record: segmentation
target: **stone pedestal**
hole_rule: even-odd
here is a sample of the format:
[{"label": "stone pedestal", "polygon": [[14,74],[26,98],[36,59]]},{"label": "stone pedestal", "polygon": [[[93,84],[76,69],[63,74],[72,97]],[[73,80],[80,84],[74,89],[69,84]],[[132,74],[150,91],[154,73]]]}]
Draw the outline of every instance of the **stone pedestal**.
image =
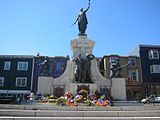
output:
[{"label": "stone pedestal", "polygon": [[79,36],[75,39],[70,41],[72,42],[70,43],[71,45],[71,49],[73,53],[73,59],[77,56],[79,55],[77,54],[81,54],[81,57],[84,58],[86,57],[86,54],[92,54],[92,50],[94,46],[95,42],[96,41],[93,41],[87,38],[87,36]]},{"label": "stone pedestal", "polygon": [[68,91],[68,84],[74,82],[73,79],[74,81],[74,72],[75,66],[74,62],[70,61],[69,62],[68,60],[66,69],[65,71],[61,76],[56,78],[50,77],[39,76],[38,79],[38,88],[37,93],[52,94],[54,94],[55,96],[56,88],[62,88],[64,91],[64,93],[67,89]]},{"label": "stone pedestal", "polygon": [[114,99],[119,100],[126,100],[126,87],[125,78],[112,78],[112,84],[111,91],[111,95],[112,95]]},{"label": "stone pedestal", "polygon": [[76,95],[77,94],[78,86],[88,86],[89,88],[89,92],[92,93],[93,93],[93,91],[98,89],[97,86],[98,88],[97,84],[81,83],[70,83],[68,88],[68,92],[69,91],[74,95]]},{"label": "stone pedestal", "polygon": [[[76,64],[74,60],[72,61],[67,61],[67,64],[65,72],[60,76],[56,78],[50,77],[39,77],[38,80],[38,93],[51,94],[53,94],[59,96],[66,91],[70,91],[71,93],[76,95],[78,90],[79,86],[88,86],[89,92],[91,92],[91,94],[94,90],[98,90],[98,92],[101,92],[105,93],[104,89],[105,90],[106,89],[110,90],[111,86],[111,80],[104,78],[101,74],[98,67],[97,63],[97,59],[92,59],[91,62],[91,75],[90,77],[94,84],[86,83],[75,83],[75,74]],[[86,54],[92,54],[92,52],[95,42],[87,38],[87,36],[78,36],[76,39],[72,40],[71,41],[71,47],[73,54],[73,59],[77,57],[80,53],[81,55],[81,57],[85,59],[86,58]]]}]

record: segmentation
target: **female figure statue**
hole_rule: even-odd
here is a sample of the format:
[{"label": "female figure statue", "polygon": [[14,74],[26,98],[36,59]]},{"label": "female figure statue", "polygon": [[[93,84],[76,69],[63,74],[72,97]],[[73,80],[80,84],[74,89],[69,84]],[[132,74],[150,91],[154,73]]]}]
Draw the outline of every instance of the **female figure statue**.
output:
[{"label": "female figure statue", "polygon": [[80,10],[80,13],[77,18],[73,25],[77,23],[78,22],[79,35],[85,35],[85,33],[87,26],[88,23],[86,13],[89,9],[90,7],[90,0],[89,1],[88,8],[85,10],[84,11],[82,7]]}]

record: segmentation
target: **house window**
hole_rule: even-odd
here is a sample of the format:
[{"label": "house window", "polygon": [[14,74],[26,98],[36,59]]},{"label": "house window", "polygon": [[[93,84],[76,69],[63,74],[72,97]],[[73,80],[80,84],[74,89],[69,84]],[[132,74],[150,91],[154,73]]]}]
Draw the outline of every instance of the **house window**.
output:
[{"label": "house window", "polygon": [[160,73],[160,65],[150,65],[150,72],[151,74],[156,73]]},{"label": "house window", "polygon": [[0,86],[4,86],[4,77],[0,77]]},{"label": "house window", "polygon": [[27,83],[27,78],[25,77],[17,77],[16,80],[16,86],[19,87],[26,87]]},{"label": "house window", "polygon": [[28,62],[18,62],[17,70],[21,70],[26,71],[28,70]]},{"label": "house window", "polygon": [[129,71],[129,78],[132,80],[137,80],[137,71]]},{"label": "house window", "polygon": [[4,70],[10,70],[11,64],[11,62],[9,61],[5,61],[4,66]]},{"label": "house window", "polygon": [[149,59],[159,59],[159,54],[158,50],[149,50]]}]

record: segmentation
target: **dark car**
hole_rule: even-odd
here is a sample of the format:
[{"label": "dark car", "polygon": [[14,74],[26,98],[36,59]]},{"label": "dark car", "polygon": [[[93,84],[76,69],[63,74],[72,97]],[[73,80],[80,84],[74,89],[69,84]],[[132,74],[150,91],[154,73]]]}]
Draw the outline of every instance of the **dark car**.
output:
[{"label": "dark car", "polygon": [[141,103],[160,103],[160,95],[155,94],[153,95],[148,96],[150,97],[146,97],[146,98],[141,100]]}]

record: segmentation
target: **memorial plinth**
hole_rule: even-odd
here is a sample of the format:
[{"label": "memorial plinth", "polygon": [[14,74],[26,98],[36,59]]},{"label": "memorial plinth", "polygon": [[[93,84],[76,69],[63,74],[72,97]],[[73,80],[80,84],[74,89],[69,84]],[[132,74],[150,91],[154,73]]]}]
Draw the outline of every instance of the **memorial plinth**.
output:
[{"label": "memorial plinth", "polygon": [[[79,90],[77,89],[80,87],[83,89],[83,86],[88,87],[89,90],[87,90],[90,93],[90,92],[93,93],[94,90],[97,90],[98,88],[97,84],[89,84],[89,83],[71,83],[69,84],[69,88],[68,91],[70,91],[73,95],[76,95],[78,93]],[[82,87],[81,86],[82,86]]]},{"label": "memorial plinth", "polygon": [[[78,81],[75,80],[76,63],[76,59],[79,54],[81,54],[82,59],[86,60],[88,58],[87,54],[90,55],[92,54],[93,46],[94,48],[95,41],[92,40],[87,38],[87,36],[80,36],[80,35],[76,38],[70,41],[72,51],[73,53],[73,57],[72,55],[73,60],[69,61],[67,61],[66,68],[64,72],[61,76],[55,78],[53,77],[49,77],[39,76],[38,79],[38,93],[51,94],[53,94],[57,96],[61,96],[63,95],[65,91],[69,91],[73,94],[75,95],[76,94],[82,89],[86,90],[90,93],[91,93],[95,90],[98,90],[98,92],[106,94],[108,90],[110,91],[111,89],[111,93],[114,98],[119,99],[125,100],[125,95],[126,93],[124,92],[125,88],[121,89],[120,88],[118,85],[120,85],[119,80],[116,81],[116,80],[112,83],[110,79],[107,79],[100,73],[97,59],[94,57],[89,61],[90,63],[90,74],[89,76],[92,82],[88,82]],[[120,94],[116,94],[118,93],[115,91],[119,91]],[[83,71],[85,71],[84,68]],[[87,71],[86,74],[88,74]],[[85,75],[83,74],[82,74],[80,75]],[[123,82],[124,84],[124,79]]]},{"label": "memorial plinth", "polygon": [[[111,87],[111,82],[110,80],[103,77],[100,72],[97,64],[97,60],[96,58],[91,60],[91,64],[90,69],[91,69],[91,73],[90,77],[93,83],[92,84],[88,83],[76,83],[75,80],[73,80],[74,82],[70,84],[69,85],[68,90],[75,94],[76,92],[77,94],[77,88],[78,90],[77,86],[81,86],[83,84],[87,86],[88,85],[89,85],[89,89],[92,93],[94,89],[95,90],[96,90],[100,91],[101,87],[108,89],[112,88]],[[86,59],[86,56],[90,54],[92,54],[93,46],[94,48],[95,41],[92,40],[87,38],[87,36],[82,36],[78,35],[77,38],[76,38],[70,42],[71,44],[71,49],[73,53],[72,59],[73,58],[74,59],[80,54],[82,59]],[[75,61],[72,61],[74,65],[74,69],[76,66],[76,65]]]},{"label": "memorial plinth", "polygon": [[87,36],[76,36],[78,37],[73,40],[71,40],[71,49],[73,53],[73,57],[74,59],[77,55],[78,57],[78,54],[81,54],[81,57],[84,58],[86,57],[86,54],[92,54],[92,50],[94,46],[95,42],[95,41],[88,39]]}]

